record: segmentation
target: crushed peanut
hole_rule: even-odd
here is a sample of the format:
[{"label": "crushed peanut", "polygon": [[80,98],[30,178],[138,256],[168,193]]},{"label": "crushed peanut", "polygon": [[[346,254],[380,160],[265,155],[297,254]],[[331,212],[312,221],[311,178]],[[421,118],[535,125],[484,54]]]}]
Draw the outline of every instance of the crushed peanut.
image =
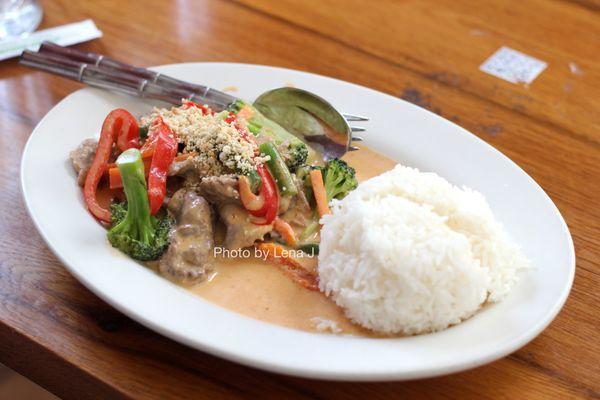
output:
[{"label": "crushed peanut", "polygon": [[166,124],[172,129],[177,136],[180,143],[184,144],[187,152],[195,152],[199,154],[192,160],[199,165],[197,169],[207,176],[224,174],[232,172],[243,174],[256,170],[257,165],[268,161],[268,157],[255,156],[258,152],[256,143],[247,140],[232,123],[225,122],[226,112],[204,114],[200,108],[183,105],[178,107],[166,108],[154,108],[150,115],[142,117],[142,124],[149,124],[160,115]]}]

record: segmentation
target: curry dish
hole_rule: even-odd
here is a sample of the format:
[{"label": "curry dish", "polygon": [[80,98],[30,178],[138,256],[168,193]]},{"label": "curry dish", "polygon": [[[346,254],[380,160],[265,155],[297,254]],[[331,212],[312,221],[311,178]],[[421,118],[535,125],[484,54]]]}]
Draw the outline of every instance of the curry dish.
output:
[{"label": "curry dish", "polygon": [[370,335],[368,331],[350,322],[339,307],[318,290],[317,259],[320,237],[320,218],[329,213],[329,202],[341,199],[357,187],[358,182],[393,168],[394,162],[364,147],[359,151],[346,154],[343,159],[324,159],[318,147],[304,142],[264,116],[249,104],[239,101],[225,111],[217,113],[205,106],[184,100],[180,106],[155,109],[138,119],[123,109],[113,110],[105,119],[99,140],[87,139],[71,152],[70,157],[90,213],[106,227],[108,241],[116,248],[201,297],[229,309],[253,318],[301,330]]}]

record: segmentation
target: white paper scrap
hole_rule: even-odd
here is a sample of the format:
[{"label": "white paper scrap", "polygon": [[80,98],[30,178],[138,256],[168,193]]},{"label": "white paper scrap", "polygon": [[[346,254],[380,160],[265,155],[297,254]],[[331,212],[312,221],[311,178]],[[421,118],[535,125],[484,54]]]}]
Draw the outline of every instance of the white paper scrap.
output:
[{"label": "white paper scrap", "polygon": [[485,61],[479,68],[482,71],[515,84],[520,83],[530,84],[547,66],[547,63],[508,47],[503,46]]},{"label": "white paper scrap", "polygon": [[101,37],[102,33],[90,18],[83,21],[46,29],[34,32],[28,35],[5,39],[0,41],[0,60],[2,60],[18,56],[25,50],[29,50],[36,51],[43,41],[50,41],[63,46],[67,46]]}]

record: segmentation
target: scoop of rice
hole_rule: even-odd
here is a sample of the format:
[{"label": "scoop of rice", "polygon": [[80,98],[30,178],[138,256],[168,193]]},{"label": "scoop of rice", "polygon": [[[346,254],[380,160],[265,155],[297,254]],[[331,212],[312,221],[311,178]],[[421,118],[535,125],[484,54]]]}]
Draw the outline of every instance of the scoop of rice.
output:
[{"label": "scoop of rice", "polygon": [[528,261],[494,218],[489,206],[481,194],[467,188],[460,189],[433,173],[422,173],[415,169],[398,165],[395,169],[365,182],[343,200],[334,202],[331,215],[324,217],[318,266],[320,289],[333,298],[353,321],[367,328],[386,334],[414,334],[442,330],[471,316],[486,301],[498,301],[506,295],[517,279],[517,269],[528,266]]}]

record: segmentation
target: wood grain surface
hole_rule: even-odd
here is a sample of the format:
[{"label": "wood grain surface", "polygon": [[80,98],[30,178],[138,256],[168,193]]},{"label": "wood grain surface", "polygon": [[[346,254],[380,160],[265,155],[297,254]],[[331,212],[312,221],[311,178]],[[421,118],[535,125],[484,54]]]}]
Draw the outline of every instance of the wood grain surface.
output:
[{"label": "wood grain surface", "polygon": [[[19,184],[19,164],[23,147],[33,127],[61,99],[81,85],[18,66],[15,60],[0,63],[0,361],[65,399],[102,399],[125,398],[164,399],[272,398],[359,399],[420,398],[537,399],[600,398],[600,39],[600,4],[594,0],[562,1],[540,0],[502,1],[321,1],[265,0],[222,1],[104,1],[43,0],[45,28],[92,17],[104,34],[102,39],[76,46],[142,66],[192,61],[228,61],[274,65],[318,73],[364,85],[410,101],[461,125],[512,158],[545,189],[561,211],[574,235],[578,268],[572,292],[560,315],[541,335],[516,353],[481,368],[441,378],[397,383],[337,383],[291,378],[243,367],[185,347],[144,328],[111,308],[72,278],[45,245],[25,211]],[[512,84],[481,72],[477,67],[503,44],[547,62],[549,67],[529,86]]]}]

